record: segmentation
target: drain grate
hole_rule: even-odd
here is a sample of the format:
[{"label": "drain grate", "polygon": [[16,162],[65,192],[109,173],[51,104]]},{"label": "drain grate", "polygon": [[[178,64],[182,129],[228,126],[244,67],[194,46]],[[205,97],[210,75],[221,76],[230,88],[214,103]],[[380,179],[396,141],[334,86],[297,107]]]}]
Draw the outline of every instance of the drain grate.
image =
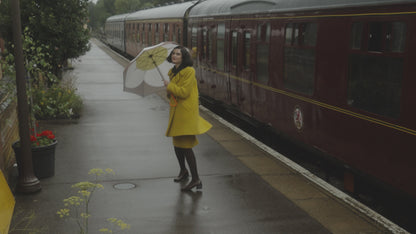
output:
[{"label": "drain grate", "polygon": [[136,185],[132,183],[120,183],[116,184],[113,186],[115,189],[122,190],[127,190],[132,189],[136,187]]}]

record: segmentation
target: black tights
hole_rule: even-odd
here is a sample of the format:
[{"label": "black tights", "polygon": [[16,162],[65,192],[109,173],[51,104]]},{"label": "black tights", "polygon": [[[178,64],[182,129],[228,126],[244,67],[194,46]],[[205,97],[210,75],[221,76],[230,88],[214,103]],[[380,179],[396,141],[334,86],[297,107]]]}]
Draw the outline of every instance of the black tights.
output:
[{"label": "black tights", "polygon": [[186,170],[185,163],[185,159],[189,166],[192,177],[192,181],[198,181],[199,177],[197,169],[196,159],[193,151],[192,148],[184,148],[174,147],[175,153],[179,163],[180,167],[180,174],[184,173]]}]

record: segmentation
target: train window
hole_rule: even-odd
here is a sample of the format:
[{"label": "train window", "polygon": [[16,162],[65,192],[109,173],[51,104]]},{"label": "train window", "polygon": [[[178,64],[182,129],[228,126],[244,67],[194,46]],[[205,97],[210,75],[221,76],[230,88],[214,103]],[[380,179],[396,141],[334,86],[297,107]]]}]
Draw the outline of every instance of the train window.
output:
[{"label": "train window", "polygon": [[315,23],[298,23],[296,24],[290,23],[286,25],[285,34],[285,45],[306,46],[314,46],[316,45],[317,35],[317,29],[318,25]]},{"label": "train window", "polygon": [[182,31],[181,33],[181,29],[182,28],[178,27],[177,38],[177,42],[181,44],[182,43],[181,39],[182,41],[181,35]]},{"label": "train window", "polygon": [[150,23],[148,24],[147,37],[147,45],[151,45],[152,43],[152,36],[151,38],[152,30],[152,24]]},{"label": "train window", "polygon": [[285,88],[302,93],[310,95],[313,93],[314,86],[315,64],[315,50],[297,48],[295,47],[286,47],[284,54],[285,59],[284,64],[284,84]]},{"label": "train window", "polygon": [[258,25],[257,30],[257,49],[256,51],[257,55],[256,59],[257,63],[256,65],[257,69],[257,74],[256,72],[258,82],[262,83],[267,84],[269,79],[269,52],[270,30],[270,23],[266,23],[268,24],[262,24]]},{"label": "train window", "polygon": [[214,43],[215,37],[215,28],[216,30],[215,26],[212,26],[209,31],[208,34],[209,32],[208,39],[208,50],[207,59],[211,61],[214,59],[212,57],[214,53],[213,41]]},{"label": "train window", "polygon": [[164,24],[164,41],[168,41],[169,39],[169,24],[165,23],[167,24]]},{"label": "train window", "polygon": [[363,30],[363,23],[361,22],[357,22],[353,24],[351,36],[351,48],[354,49],[361,49],[362,34]]},{"label": "train window", "polygon": [[387,51],[394,52],[403,52],[404,50],[406,31],[406,24],[403,22],[392,22],[387,25],[387,32],[386,39],[387,41],[386,46]]},{"label": "train window", "polygon": [[210,61],[211,59],[211,50],[212,46],[211,35],[211,30],[209,29],[207,29],[206,34],[206,44],[205,42],[206,48],[206,57],[207,61]]},{"label": "train window", "polygon": [[285,31],[285,43],[286,45],[290,45],[292,44],[293,28],[293,24],[291,23],[289,24],[287,24]]},{"label": "train window", "polygon": [[303,40],[302,44],[306,46],[314,46],[316,45],[317,35],[317,24],[315,23],[310,23],[306,24],[302,24],[303,28],[302,32],[303,36],[302,35]]},{"label": "train window", "polygon": [[128,29],[128,33],[131,39],[133,40],[134,34],[133,35],[134,29],[134,24],[130,24],[130,28]]},{"label": "train window", "polygon": [[368,24],[369,31],[368,36],[368,51],[373,52],[379,52],[384,53],[386,52],[401,53],[404,51],[406,31],[406,24],[403,22],[372,22]]},{"label": "train window", "polygon": [[175,40],[177,40],[176,33],[176,26],[177,25],[173,24],[173,30],[172,28],[173,31],[172,40],[177,42],[179,42]]},{"label": "train window", "polygon": [[131,31],[130,30],[130,26],[132,25],[128,24],[126,26],[126,36],[127,38],[126,39],[130,41],[131,37],[130,33]]},{"label": "train window", "polygon": [[259,25],[257,32],[257,38],[259,41],[268,42],[269,42],[270,38],[270,23],[266,23],[268,24],[263,24]]},{"label": "train window", "polygon": [[140,42],[140,33],[141,32],[137,31],[135,33],[135,38],[136,38],[135,42],[137,43]]},{"label": "train window", "polygon": [[155,24],[155,44],[158,44],[159,42],[159,37],[160,39],[159,34],[159,24]]},{"label": "train window", "polygon": [[198,27],[197,29],[196,25],[194,25],[191,30],[192,30],[191,33],[192,33],[191,36],[191,47],[192,49],[197,48],[197,37]]},{"label": "train window", "polygon": [[225,41],[224,43],[225,37],[225,24],[223,23],[219,24],[218,23],[217,32],[217,46],[216,50],[217,54],[217,61],[216,59],[217,65],[217,69],[222,70],[224,70],[224,54],[225,46],[224,48]]},{"label": "train window", "polygon": [[317,28],[317,24],[313,23],[303,23],[295,25],[297,26],[295,30],[295,39],[294,43],[298,45],[307,46],[313,46],[316,44]]},{"label": "train window", "polygon": [[299,23],[293,24],[291,23],[286,25],[285,36],[286,40],[284,54],[284,87],[297,92],[309,95],[313,95],[315,72],[315,50],[318,26],[316,23]]},{"label": "train window", "polygon": [[206,58],[208,46],[207,45],[207,29],[208,28],[204,27],[202,29],[202,48],[203,46],[202,54],[202,58],[204,59]]},{"label": "train window", "polygon": [[[348,104],[354,107],[377,114],[394,118],[399,117],[400,111],[400,103],[402,92],[402,86],[404,59],[402,54],[405,49],[406,25],[404,22],[367,22],[369,23],[355,23],[352,29],[352,37],[359,30],[363,31],[368,27],[368,32],[364,38],[356,38],[357,43],[363,44],[367,41],[367,53],[352,51],[349,58],[348,83]],[[361,24],[362,30],[354,26]]]},{"label": "train window", "polygon": [[369,23],[368,47],[368,51],[378,52],[382,52],[383,51],[382,49],[383,43],[382,45],[383,39],[383,24],[379,22]]},{"label": "train window", "polygon": [[141,43],[144,44],[145,42],[145,25],[143,22],[142,27],[142,31],[141,32],[142,34],[141,39]]},{"label": "train window", "polygon": [[250,56],[251,40],[251,36],[250,32],[245,32],[244,35],[244,48],[243,46],[244,52],[244,58],[243,65],[244,69],[249,69],[250,67]]},{"label": "train window", "polygon": [[354,107],[359,108],[374,113],[395,118],[399,116],[400,107],[401,91],[403,72],[403,58],[382,56],[366,54],[351,54],[349,60],[349,69],[348,100],[348,104]]},{"label": "train window", "polygon": [[235,31],[232,32],[231,49],[231,64],[234,68],[235,67],[237,66],[238,50],[238,33]]},{"label": "train window", "polygon": [[140,32],[140,24],[137,24],[136,27],[137,28],[136,33],[137,37],[136,35],[137,38],[137,41],[135,42],[139,43],[141,41]]}]

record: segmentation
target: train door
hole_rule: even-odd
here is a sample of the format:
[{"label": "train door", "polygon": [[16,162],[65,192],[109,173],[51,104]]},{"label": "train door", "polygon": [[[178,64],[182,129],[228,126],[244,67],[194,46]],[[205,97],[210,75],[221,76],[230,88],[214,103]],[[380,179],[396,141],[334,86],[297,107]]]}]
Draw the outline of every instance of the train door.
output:
[{"label": "train door", "polygon": [[200,94],[209,96],[209,90],[207,86],[207,81],[206,83],[207,76],[205,73],[205,51],[204,47],[206,38],[207,31],[207,27],[200,23],[189,24],[189,33],[188,37],[189,39],[188,46],[191,50],[191,53],[196,74],[196,78],[198,82],[198,87]]},{"label": "train door", "polygon": [[231,101],[231,104],[237,107],[242,112],[250,116],[252,115],[252,104],[251,100],[252,80],[252,49],[254,26],[245,21],[232,21],[230,31],[229,59],[228,59],[230,71],[229,85],[230,85],[229,89]]},{"label": "train door", "polygon": [[199,90],[201,94],[206,94],[207,92],[207,87],[204,80],[205,75],[204,73],[204,69],[206,62],[206,46],[205,46],[207,35],[207,28],[206,26],[202,24],[198,26],[198,30],[197,48],[192,48],[192,55],[194,59],[194,65],[196,72],[196,79],[198,80],[198,84]]},{"label": "train door", "polygon": [[253,36],[253,50],[252,57],[253,64],[252,69],[253,73],[252,77],[253,85],[251,91],[252,99],[251,99],[253,110],[252,108],[252,113],[254,118],[263,122],[268,122],[269,114],[268,110],[270,109],[271,104],[270,95],[268,99],[268,91],[264,87],[270,86],[270,72],[270,68],[269,64],[271,52],[270,49],[271,27],[271,22],[267,20],[262,21],[256,21],[255,32]]},{"label": "train door", "polygon": [[217,100],[230,105],[229,86],[229,43],[230,37],[228,31],[230,27],[229,20],[225,19],[224,21],[218,22],[216,27],[215,56],[215,70],[214,75],[212,81],[213,82],[210,86],[212,93],[210,96]]}]

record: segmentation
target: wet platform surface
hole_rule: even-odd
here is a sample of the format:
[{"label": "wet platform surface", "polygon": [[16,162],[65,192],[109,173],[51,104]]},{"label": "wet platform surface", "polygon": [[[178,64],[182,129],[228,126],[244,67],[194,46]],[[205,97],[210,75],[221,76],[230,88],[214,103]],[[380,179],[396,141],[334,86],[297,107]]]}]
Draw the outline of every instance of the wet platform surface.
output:
[{"label": "wet platform surface", "polygon": [[[105,188],[95,192],[90,204],[90,233],[99,233],[99,229],[108,226],[105,219],[113,217],[121,219],[131,225],[131,229],[120,233],[387,233],[388,231],[329,195],[280,162],[220,123],[207,112],[201,111],[202,115],[215,126],[208,133],[198,137],[200,144],[194,148],[203,187],[201,191],[181,192],[180,188],[184,184],[172,182],[179,169],[170,139],[164,136],[167,124],[169,106],[163,96],[155,94],[144,98],[122,91],[122,73],[124,68],[100,48],[100,42],[93,42],[91,51],[73,63],[74,70],[67,73],[65,77],[73,79],[84,101],[84,110],[81,118],[76,121],[45,122],[47,127],[55,132],[59,142],[56,151],[55,176],[41,180],[42,190],[38,193],[27,195],[16,195],[15,215],[11,224],[12,229],[20,229],[24,224],[26,230],[34,230],[40,233],[78,233],[78,227],[73,220],[59,218],[56,212],[64,206],[62,200],[72,194],[71,185],[79,182],[93,179],[87,172],[93,168],[110,168],[115,171],[115,175],[105,177],[101,183]],[[22,218],[32,215],[29,223]]]}]

